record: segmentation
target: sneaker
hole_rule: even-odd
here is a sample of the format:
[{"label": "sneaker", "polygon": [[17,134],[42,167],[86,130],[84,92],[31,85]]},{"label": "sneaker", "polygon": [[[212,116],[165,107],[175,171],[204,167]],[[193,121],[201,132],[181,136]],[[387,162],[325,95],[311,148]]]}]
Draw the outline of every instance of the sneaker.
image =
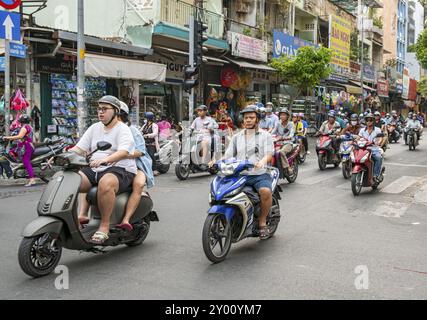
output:
[{"label": "sneaker", "polygon": [[309,151],[307,151],[306,154],[309,155],[312,153]]}]

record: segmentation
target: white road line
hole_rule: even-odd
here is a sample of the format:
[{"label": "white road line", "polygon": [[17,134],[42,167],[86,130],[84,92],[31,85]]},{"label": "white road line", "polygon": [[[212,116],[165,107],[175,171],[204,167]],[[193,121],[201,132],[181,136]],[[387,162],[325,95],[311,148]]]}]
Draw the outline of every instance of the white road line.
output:
[{"label": "white road line", "polygon": [[397,194],[402,192],[409,187],[423,178],[420,177],[406,176],[402,176],[393,182],[389,184],[385,187],[379,190],[383,193],[388,193]]},{"label": "white road line", "polygon": [[427,168],[427,165],[408,164],[401,163],[385,162],[385,166],[389,165],[394,166],[411,167]]}]

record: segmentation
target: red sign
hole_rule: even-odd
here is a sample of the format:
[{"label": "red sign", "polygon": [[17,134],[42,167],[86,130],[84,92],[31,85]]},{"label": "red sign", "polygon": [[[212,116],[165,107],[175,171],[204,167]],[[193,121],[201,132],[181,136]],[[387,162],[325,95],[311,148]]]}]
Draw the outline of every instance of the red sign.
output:
[{"label": "red sign", "polygon": [[21,0],[0,0],[0,6],[6,9],[14,9],[16,8],[21,4]]},{"label": "red sign", "polygon": [[378,79],[377,84],[377,92],[378,96],[383,97],[389,97],[389,85],[388,80],[380,79]]},{"label": "red sign", "polygon": [[417,81],[414,79],[410,79],[409,90],[408,96],[408,100],[410,100],[415,101],[417,96]]}]

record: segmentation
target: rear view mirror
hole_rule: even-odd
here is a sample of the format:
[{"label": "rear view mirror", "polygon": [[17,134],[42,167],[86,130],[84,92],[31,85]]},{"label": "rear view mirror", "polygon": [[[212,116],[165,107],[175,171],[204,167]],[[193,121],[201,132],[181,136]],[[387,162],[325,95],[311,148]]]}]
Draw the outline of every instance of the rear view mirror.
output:
[{"label": "rear view mirror", "polygon": [[104,141],[99,141],[97,144],[97,150],[104,151],[110,149],[112,147],[111,143]]}]

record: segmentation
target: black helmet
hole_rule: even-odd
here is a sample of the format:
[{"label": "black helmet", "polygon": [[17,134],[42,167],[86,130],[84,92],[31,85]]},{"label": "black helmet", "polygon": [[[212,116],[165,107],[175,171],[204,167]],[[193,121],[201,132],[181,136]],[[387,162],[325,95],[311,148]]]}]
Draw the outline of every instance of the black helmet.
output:
[{"label": "black helmet", "polygon": [[110,95],[105,95],[107,96],[104,96],[98,100],[98,104],[102,103],[111,105],[112,106],[118,111],[116,112],[120,112],[121,107],[120,100],[115,97]]},{"label": "black helmet", "polygon": [[240,113],[243,117],[245,113],[256,113],[257,118],[259,119],[261,116],[259,111],[257,107],[258,106],[252,105],[250,105],[248,106],[242,110],[241,109]]},{"label": "black helmet", "polygon": [[280,108],[278,113],[280,117],[281,112],[282,113],[284,113],[288,115],[289,118],[290,116],[290,111],[286,108]]},{"label": "black helmet", "polygon": [[197,110],[207,111],[208,110],[207,106],[202,104],[203,105],[199,105],[196,109]]},{"label": "black helmet", "polygon": [[30,122],[30,117],[28,115],[24,114],[20,116],[18,121],[22,124],[29,124]]}]

